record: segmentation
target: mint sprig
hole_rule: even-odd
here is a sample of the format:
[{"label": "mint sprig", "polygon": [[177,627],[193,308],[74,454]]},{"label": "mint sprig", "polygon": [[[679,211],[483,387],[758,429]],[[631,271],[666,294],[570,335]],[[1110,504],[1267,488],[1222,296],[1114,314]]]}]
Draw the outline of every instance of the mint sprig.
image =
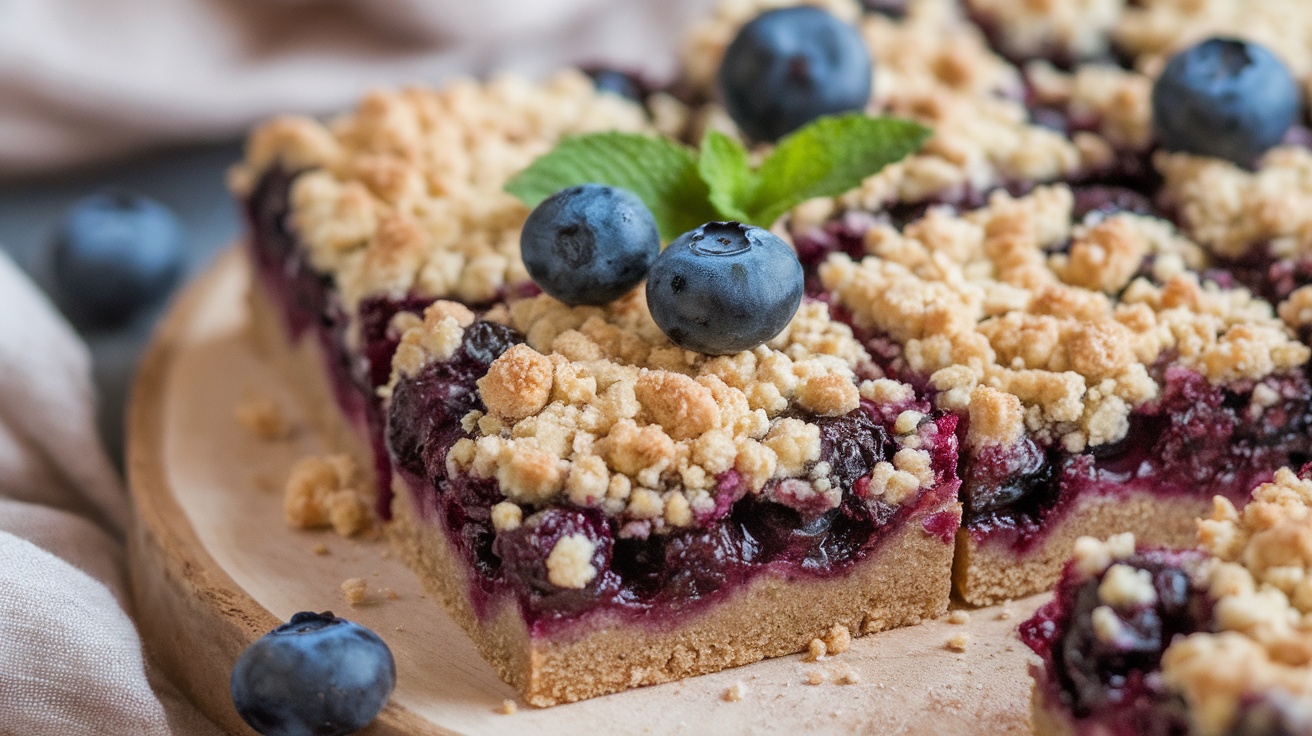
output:
[{"label": "mint sprig", "polygon": [[638,196],[651,210],[663,238],[668,241],[705,222],[722,219],[769,227],[792,207],[807,199],[838,195],[857,187],[864,179],[921,148],[931,131],[912,121],[891,118],[874,118],[858,113],[818,119],[781,140],[758,168],[751,167],[749,154],[739,142],[717,131],[707,132],[699,152],[669,139],[626,133],[611,132],[569,137],[508,182],[505,190],[532,207],[561,189],[592,182],[626,189]]}]

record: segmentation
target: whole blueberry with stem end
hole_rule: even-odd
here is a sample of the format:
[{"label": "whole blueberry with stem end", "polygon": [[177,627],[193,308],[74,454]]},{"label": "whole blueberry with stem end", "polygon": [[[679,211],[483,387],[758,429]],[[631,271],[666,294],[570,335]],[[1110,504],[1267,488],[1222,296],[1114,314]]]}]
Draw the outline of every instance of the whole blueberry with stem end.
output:
[{"label": "whole blueberry with stem end", "polygon": [[335,617],[332,613],[301,612],[251,645],[238,659],[229,682],[234,705],[245,722],[264,736],[342,736],[356,732],[373,721],[384,706],[395,685],[395,663],[389,648],[375,633],[358,624]]},{"label": "whole blueberry with stem end", "polygon": [[646,289],[648,305],[655,322],[673,343],[686,349],[708,354],[731,354],[763,344],[781,332],[795,314],[803,297],[804,275],[796,254],[786,242],[767,230],[735,222],[711,222],[681,235],[658,256],[649,273]]},{"label": "whole blueberry with stem end", "polygon": [[1272,52],[1258,44],[1236,39],[1212,38],[1189,48],[1171,58],[1155,83],[1152,94],[1153,121],[1162,145],[1167,149],[1225,159],[1242,166],[1252,165],[1263,153],[1280,142],[1298,119],[1301,105],[1299,87],[1286,66]]},{"label": "whole blueberry with stem end", "polygon": [[171,210],[155,200],[127,193],[101,193],[84,198],[71,207],[58,225],[52,243],[53,276],[57,299],[70,318],[81,326],[95,328],[114,327],[130,321],[139,311],[161,301],[177,282],[183,271],[185,237],[181,223]]},{"label": "whole blueberry with stem end", "polygon": [[874,73],[870,53],[858,30],[824,10],[808,5],[767,11],[745,25],[726,49],[717,78],[727,111],[747,137],[760,141],[774,141],[822,116],[864,110],[871,94]]},{"label": "whole blueberry with stem end", "polygon": [[585,184],[562,190],[540,203],[528,217],[521,232],[521,256],[530,275],[544,292],[569,305],[604,305],[630,291],[642,281],[660,249],[659,232],[653,215],[637,196],[623,189],[596,184]]}]

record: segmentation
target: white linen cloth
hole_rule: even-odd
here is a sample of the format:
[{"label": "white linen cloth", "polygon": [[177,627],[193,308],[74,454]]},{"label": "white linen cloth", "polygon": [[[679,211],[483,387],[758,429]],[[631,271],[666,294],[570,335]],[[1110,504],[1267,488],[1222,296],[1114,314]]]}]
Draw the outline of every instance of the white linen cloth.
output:
[{"label": "white linen cloth", "polygon": [[0,0],[0,178],[86,163],[162,144],[231,138],[271,112],[324,113],[343,108],[372,86],[438,81],[453,74],[510,70],[541,74],[565,64],[605,60],[665,73],[671,69],[679,31],[711,5],[711,0]]},{"label": "white linen cloth", "polygon": [[[568,61],[608,60],[663,72],[671,68],[678,32],[711,1],[707,0],[0,0],[0,178],[72,165],[165,143],[234,137],[255,120],[280,111],[325,112],[347,106],[368,87],[439,80],[452,74],[507,69],[544,73]],[[28,736],[216,734],[220,733],[152,668],[132,621],[122,543],[131,513],[124,490],[97,437],[89,351],[32,283],[0,251],[0,734]]]},{"label": "white linen cloth", "polygon": [[94,393],[87,348],[46,299],[6,256],[0,253],[0,733],[27,736],[218,734],[222,733],[154,671],[143,655],[141,642],[132,620],[122,541],[131,514],[124,490],[96,434]]}]

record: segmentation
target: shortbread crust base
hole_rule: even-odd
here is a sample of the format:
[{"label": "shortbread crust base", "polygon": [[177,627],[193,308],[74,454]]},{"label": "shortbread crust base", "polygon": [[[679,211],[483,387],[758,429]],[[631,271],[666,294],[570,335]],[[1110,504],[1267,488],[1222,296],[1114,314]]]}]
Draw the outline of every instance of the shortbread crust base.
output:
[{"label": "shortbread crust base", "polygon": [[[670,617],[667,626],[596,617],[550,636],[532,637],[514,601],[507,595],[493,602],[482,620],[474,612],[467,569],[438,523],[420,520],[414,501],[414,492],[400,477],[394,481],[393,521],[386,529],[394,547],[474,641],[485,660],[532,705],[549,706],[713,672],[803,650],[837,623],[847,627],[854,636],[917,623],[946,614],[949,599],[952,546],[923,530],[921,514],[887,536],[875,552],[841,577],[805,580],[764,572],[729,596],[695,613]],[[955,501],[925,511],[925,515],[960,509]]]},{"label": "shortbread crust base", "polygon": [[956,593],[968,604],[986,606],[1052,589],[1073,553],[1075,542],[1081,535],[1104,539],[1117,533],[1132,532],[1139,543],[1152,546],[1177,547],[1193,546],[1196,534],[1196,520],[1207,515],[1211,507],[1211,497],[1162,496],[1140,491],[1131,491],[1108,495],[1089,494],[1075,501],[1075,506],[1056,519],[1040,541],[1023,552],[1014,551],[1009,540],[978,539],[965,527],[958,531],[953,576]]}]

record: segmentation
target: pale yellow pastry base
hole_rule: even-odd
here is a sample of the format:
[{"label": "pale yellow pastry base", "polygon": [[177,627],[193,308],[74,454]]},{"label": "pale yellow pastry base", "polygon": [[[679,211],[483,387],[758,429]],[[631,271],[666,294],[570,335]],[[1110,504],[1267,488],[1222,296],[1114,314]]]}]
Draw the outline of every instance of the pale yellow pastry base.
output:
[{"label": "pale yellow pastry base", "polygon": [[[1014,627],[1043,600],[1042,596],[971,613],[968,624],[953,625],[941,620],[857,639],[847,653],[813,664],[795,654],[717,673],[540,710],[519,702],[518,713],[502,715],[503,702],[516,697],[453,620],[381,538],[348,541],[331,533],[290,530],[282,523],[279,489],[290,464],[303,455],[327,451],[323,440],[300,412],[292,394],[253,350],[245,328],[247,275],[241,257],[233,252],[187,292],[165,322],[143,366],[130,416],[130,477],[139,517],[129,544],[136,610],[148,645],[180,687],[214,719],[235,733],[248,734],[229,703],[227,681],[232,664],[244,646],[298,610],[331,610],[373,628],[392,646],[398,665],[398,689],[380,719],[365,734],[515,734],[738,733],[1024,734],[1029,732],[1028,650],[1014,637]],[[252,395],[275,399],[302,429],[290,442],[257,440],[234,419],[235,406]],[[354,609],[345,602],[339,584],[356,576],[368,582],[368,601]],[[746,688],[739,702],[725,702],[723,695],[740,681]],[[946,643],[958,634],[968,636],[964,653],[949,650]],[[858,682],[838,685],[835,676],[850,668]],[[804,684],[812,671],[823,674],[824,685]]]}]

